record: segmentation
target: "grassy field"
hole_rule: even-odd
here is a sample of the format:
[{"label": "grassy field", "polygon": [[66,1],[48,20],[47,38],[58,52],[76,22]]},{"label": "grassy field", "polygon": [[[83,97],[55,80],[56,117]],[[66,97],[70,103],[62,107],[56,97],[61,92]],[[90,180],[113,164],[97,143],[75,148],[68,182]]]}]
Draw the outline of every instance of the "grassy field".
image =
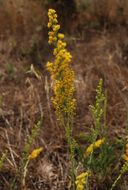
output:
[{"label": "grassy field", "polygon": [[[39,0],[33,1],[15,0],[15,2],[10,0],[0,1],[0,93],[0,183],[0,190],[68,190],[128,190],[128,34],[127,30],[128,18],[127,12],[128,8],[128,4],[125,0],[120,1],[116,0],[106,1],[84,1],[80,0],[72,1],[67,8],[67,2]],[[48,8],[53,8],[57,10],[58,22],[47,28],[49,20],[48,13]],[[54,27],[60,23],[60,30]],[[60,46],[57,45],[59,40],[62,41]],[[52,63],[57,64],[53,69]],[[60,37],[57,36],[59,31],[61,33]],[[57,51],[53,56],[53,50]],[[54,33],[48,34],[49,30]],[[48,44],[49,39],[53,40]],[[51,34],[53,38],[49,38]],[[50,65],[46,64],[50,61]]]}]

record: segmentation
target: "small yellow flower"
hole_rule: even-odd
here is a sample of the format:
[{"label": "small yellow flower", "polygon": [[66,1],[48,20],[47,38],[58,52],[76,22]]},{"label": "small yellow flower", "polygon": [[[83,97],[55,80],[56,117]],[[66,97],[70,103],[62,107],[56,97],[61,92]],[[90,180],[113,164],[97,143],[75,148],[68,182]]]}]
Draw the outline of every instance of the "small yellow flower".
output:
[{"label": "small yellow flower", "polygon": [[59,39],[64,39],[64,34],[59,33],[58,36]]},{"label": "small yellow flower", "polygon": [[94,148],[94,145],[92,143],[91,146],[90,144],[86,150],[86,153],[85,154],[87,155],[92,153]]},{"label": "small yellow flower", "polygon": [[95,148],[98,148],[104,143],[105,139],[106,138],[104,138],[97,140],[94,144]]},{"label": "small yellow flower", "polygon": [[106,138],[104,138],[97,140],[94,144],[90,144],[87,148],[85,152],[85,154],[86,156],[90,154],[94,151],[94,149],[98,148],[104,143],[105,139]]},{"label": "small yellow flower", "polygon": [[53,27],[53,31],[56,32],[60,29],[60,25],[54,25]]},{"label": "small yellow flower", "polygon": [[43,148],[39,148],[34,150],[33,150],[31,154],[28,156],[28,160],[35,159],[37,156],[38,158],[38,155],[42,152]]},{"label": "small yellow flower", "polygon": [[47,26],[49,29],[52,25],[49,21]]}]

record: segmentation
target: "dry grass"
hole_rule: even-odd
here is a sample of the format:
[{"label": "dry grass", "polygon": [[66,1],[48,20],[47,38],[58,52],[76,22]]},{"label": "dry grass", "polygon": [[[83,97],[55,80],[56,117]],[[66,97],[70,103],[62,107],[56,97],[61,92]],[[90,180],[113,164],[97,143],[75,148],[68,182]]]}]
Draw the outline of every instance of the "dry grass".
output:
[{"label": "dry grass", "polygon": [[11,34],[16,35],[21,38],[24,35],[28,37],[30,34],[35,32],[38,26],[43,25],[46,21],[45,22],[46,17],[45,16],[46,14],[43,10],[42,12],[42,7],[40,2],[30,1],[32,2],[21,0],[14,0],[16,1],[9,0],[5,0],[0,6],[1,10],[2,10],[0,14],[1,22],[1,26],[2,26],[1,30],[1,34],[6,35],[6,32]]},{"label": "dry grass", "polygon": [[[108,32],[103,34],[101,33],[95,35],[95,31],[92,31],[92,35],[90,32],[86,34],[86,39],[90,38],[89,42],[81,44],[81,42],[76,44],[75,51],[73,51],[74,61],[74,65],[77,76],[76,84],[78,89],[77,93],[80,110],[78,111],[80,119],[80,127],[81,125],[81,121],[87,125],[91,126],[91,120],[89,114],[88,106],[94,99],[94,91],[98,82],[99,78],[103,78],[105,82],[104,85],[105,90],[107,93],[109,106],[108,115],[108,122],[111,127],[118,131],[118,128],[123,134],[123,126],[126,126],[126,114],[128,109],[127,106],[128,101],[127,92],[128,85],[127,82],[127,61],[125,62],[124,52],[123,47],[126,41],[127,36],[124,37],[122,34],[123,32],[125,36],[125,30],[121,29],[122,31],[115,32],[114,34]],[[85,114],[86,110],[88,112]],[[88,124],[88,119],[90,121]],[[87,36],[90,35],[90,37]],[[82,112],[81,110],[82,107]]]}]

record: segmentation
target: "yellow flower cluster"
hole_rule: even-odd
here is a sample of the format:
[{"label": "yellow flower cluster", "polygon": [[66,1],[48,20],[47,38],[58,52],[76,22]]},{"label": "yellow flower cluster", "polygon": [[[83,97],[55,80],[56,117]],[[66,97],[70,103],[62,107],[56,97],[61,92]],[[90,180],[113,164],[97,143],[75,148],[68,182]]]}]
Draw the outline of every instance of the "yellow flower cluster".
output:
[{"label": "yellow flower cluster", "polygon": [[60,25],[58,25],[57,16],[56,11],[52,9],[49,9],[48,14],[49,20],[48,24],[49,32],[49,44],[52,44],[54,47],[53,52],[53,56],[54,54],[55,58],[53,62],[48,62],[47,64],[47,68],[51,74],[51,78],[53,81],[54,87],[53,85],[54,95],[53,99],[54,107],[55,107],[58,119],[62,120],[63,119],[67,117],[67,119],[72,118],[75,108],[75,99],[73,98],[75,89],[74,86],[74,73],[70,66],[70,63],[72,58],[71,53],[67,51],[66,47],[66,43],[64,41],[64,34],[58,32],[60,28]]},{"label": "yellow flower cluster", "polygon": [[76,190],[84,190],[84,187],[87,182],[87,177],[88,179],[89,173],[88,172],[85,172],[81,173],[78,177],[77,175],[75,183],[76,185]]},{"label": "yellow flower cluster", "polygon": [[93,144],[89,145],[85,152],[85,155],[87,155],[91,154],[94,150],[94,149],[98,148],[104,143],[105,139],[106,138],[103,138],[98,140]]},{"label": "yellow flower cluster", "polygon": [[57,36],[56,36],[58,32],[59,28],[60,30],[60,25],[58,23],[56,11],[53,9],[49,9],[48,14],[49,19],[48,26],[49,30],[51,27],[51,32],[50,30],[48,34],[49,36],[49,44],[51,44],[57,41]]},{"label": "yellow flower cluster", "polygon": [[125,147],[125,154],[123,155],[123,159],[126,161],[128,161],[128,142]]},{"label": "yellow flower cluster", "polygon": [[28,156],[28,160],[35,159],[37,156],[38,158],[38,155],[42,152],[43,148],[39,148],[34,150],[33,150],[31,154]]}]

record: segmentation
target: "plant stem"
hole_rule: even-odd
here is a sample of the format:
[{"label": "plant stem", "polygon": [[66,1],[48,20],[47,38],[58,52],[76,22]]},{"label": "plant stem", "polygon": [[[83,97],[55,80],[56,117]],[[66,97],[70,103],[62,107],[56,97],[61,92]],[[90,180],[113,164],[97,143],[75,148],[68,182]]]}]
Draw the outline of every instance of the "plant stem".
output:
[{"label": "plant stem", "polygon": [[22,185],[22,189],[26,188],[25,187],[25,183],[27,172],[27,167],[29,163],[29,160],[27,160],[25,165],[24,168],[23,174]]},{"label": "plant stem", "polygon": [[120,173],[116,180],[114,182],[110,190],[113,190],[117,183],[120,179],[122,177],[122,173]]},{"label": "plant stem", "polygon": [[66,137],[69,148],[69,155],[71,163],[71,179],[73,190],[75,190],[75,166],[74,151],[74,141],[72,135],[72,128],[70,122],[67,122],[66,126],[65,124],[66,136]]}]

